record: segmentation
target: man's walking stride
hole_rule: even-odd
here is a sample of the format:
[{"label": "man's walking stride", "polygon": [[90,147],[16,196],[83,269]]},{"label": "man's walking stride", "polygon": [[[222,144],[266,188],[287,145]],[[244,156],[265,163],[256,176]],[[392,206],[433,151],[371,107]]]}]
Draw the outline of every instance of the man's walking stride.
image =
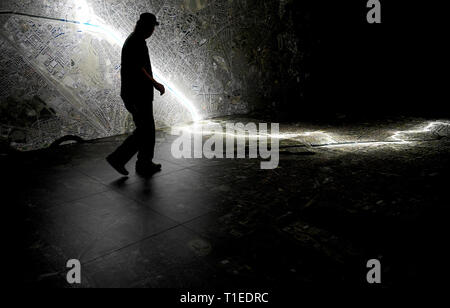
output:
[{"label": "man's walking stride", "polygon": [[112,167],[122,175],[128,175],[129,173],[125,167],[129,160],[137,153],[138,157],[136,165],[136,171],[139,175],[148,176],[153,174],[161,169],[161,165],[153,163],[155,144],[155,124],[153,116],[153,110],[154,88],[158,90],[162,96],[165,92],[165,88],[153,78],[152,69],[146,41],[153,34],[155,27],[159,25],[157,21],[156,16],[150,13],[143,13],[137,23],[134,31],[127,39],[124,44],[122,51],[121,76],[121,96],[124,102],[126,108],[132,115],[136,128],[132,135],[128,137],[116,151],[107,157],[107,160]]}]

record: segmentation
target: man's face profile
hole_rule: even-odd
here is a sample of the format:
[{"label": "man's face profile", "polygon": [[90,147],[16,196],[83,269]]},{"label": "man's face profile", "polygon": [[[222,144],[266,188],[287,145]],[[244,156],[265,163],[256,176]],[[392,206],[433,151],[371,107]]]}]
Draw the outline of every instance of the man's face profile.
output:
[{"label": "man's face profile", "polygon": [[153,26],[149,26],[144,33],[146,39],[150,38],[154,32],[155,28],[154,24]]}]

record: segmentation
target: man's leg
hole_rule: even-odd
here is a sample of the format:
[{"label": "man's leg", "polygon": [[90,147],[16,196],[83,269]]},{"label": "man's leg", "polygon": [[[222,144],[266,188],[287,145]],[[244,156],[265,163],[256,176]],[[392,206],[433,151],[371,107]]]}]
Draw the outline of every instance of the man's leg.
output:
[{"label": "man's leg", "polygon": [[129,162],[134,155],[138,152],[138,143],[137,130],[135,130],[132,135],[131,135],[117,148],[115,152],[110,155],[112,157],[124,165]]},{"label": "man's leg", "polygon": [[146,173],[154,171],[162,166],[153,164],[154,153],[156,140],[155,120],[154,122],[153,114],[151,108],[146,108],[137,114],[135,118],[135,122],[137,127],[138,155],[138,161],[137,159],[136,169],[141,173]]},{"label": "man's leg", "polygon": [[138,163],[151,164],[154,157],[155,143],[155,125],[153,117],[148,118],[143,120],[145,124],[141,126],[138,130],[139,130],[138,139]]},{"label": "man's leg", "polygon": [[[114,169],[120,173],[124,175],[128,175],[129,174],[125,167],[125,166],[129,161],[138,151],[138,144],[139,144],[138,140],[137,131],[135,130],[132,135],[129,136],[112,154],[107,157],[107,160]],[[129,112],[133,114],[135,110],[129,108],[135,106],[136,102],[131,99],[125,99],[123,98],[125,106]]]},{"label": "man's leg", "polygon": [[137,153],[138,149],[138,140],[136,131],[131,135],[110,155],[106,159],[111,166],[118,172],[123,175],[128,175],[129,173],[125,168],[126,163]]}]

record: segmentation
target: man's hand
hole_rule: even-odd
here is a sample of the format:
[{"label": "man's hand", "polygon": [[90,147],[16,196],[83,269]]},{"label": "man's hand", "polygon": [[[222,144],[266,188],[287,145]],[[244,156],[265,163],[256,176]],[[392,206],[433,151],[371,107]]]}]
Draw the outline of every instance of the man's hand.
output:
[{"label": "man's hand", "polygon": [[157,89],[159,91],[161,96],[165,94],[165,87],[161,84],[156,81],[146,70],[143,66],[141,69],[145,75],[149,78],[156,90]]},{"label": "man's hand", "polygon": [[159,83],[155,83],[155,89],[159,91],[161,96],[165,94],[165,87],[161,84]]}]

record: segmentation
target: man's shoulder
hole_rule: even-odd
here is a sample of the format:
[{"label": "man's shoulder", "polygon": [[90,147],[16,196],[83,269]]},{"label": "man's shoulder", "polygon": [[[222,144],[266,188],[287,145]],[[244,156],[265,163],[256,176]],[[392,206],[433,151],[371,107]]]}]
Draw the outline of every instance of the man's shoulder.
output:
[{"label": "man's shoulder", "polygon": [[124,43],[124,47],[131,46],[137,46],[141,44],[142,43],[139,39],[135,34],[133,31],[127,38]]},{"label": "man's shoulder", "polygon": [[133,41],[134,37],[134,35],[132,32],[125,40],[125,44],[129,43],[129,42]]}]

